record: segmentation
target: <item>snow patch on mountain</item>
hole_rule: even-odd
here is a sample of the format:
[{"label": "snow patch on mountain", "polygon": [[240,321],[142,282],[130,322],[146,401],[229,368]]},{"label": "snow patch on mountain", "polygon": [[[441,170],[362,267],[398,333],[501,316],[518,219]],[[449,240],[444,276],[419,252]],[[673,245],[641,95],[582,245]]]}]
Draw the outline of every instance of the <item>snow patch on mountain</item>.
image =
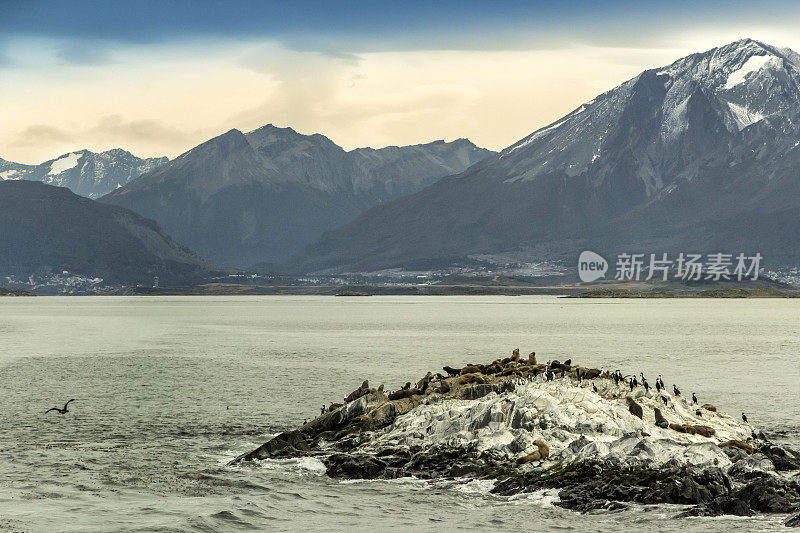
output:
[{"label": "snow patch on mountain", "polygon": [[740,131],[746,127],[759,121],[764,119],[765,117],[760,113],[752,111],[745,107],[731,102],[727,102],[729,108],[738,128]]},{"label": "snow patch on mountain", "polygon": [[767,65],[771,63],[776,66],[779,66],[779,58],[771,55],[754,55],[749,58],[739,69],[732,72],[728,77],[724,87],[726,89],[731,89],[736,86],[745,82],[749,74],[759,71]]},{"label": "snow patch on mountain", "polygon": [[52,162],[49,170],[48,175],[55,175],[75,167],[77,165],[82,154],[81,152],[72,152]]}]

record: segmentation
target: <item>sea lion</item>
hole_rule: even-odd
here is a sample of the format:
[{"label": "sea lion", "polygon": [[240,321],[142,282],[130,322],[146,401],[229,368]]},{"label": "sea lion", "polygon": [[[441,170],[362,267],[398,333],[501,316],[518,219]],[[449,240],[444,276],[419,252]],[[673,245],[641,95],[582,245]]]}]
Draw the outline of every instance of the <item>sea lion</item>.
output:
[{"label": "sea lion", "polygon": [[362,386],[354,391],[344,399],[345,403],[348,403],[357,399],[369,393],[369,389]]},{"label": "sea lion", "polygon": [[535,352],[531,352],[528,357],[528,362],[529,364],[534,366],[537,365],[536,356]]},{"label": "sea lion", "polygon": [[478,374],[473,373],[463,375],[458,378],[458,382],[461,384],[476,383],[485,383],[484,378]]},{"label": "sea lion", "polygon": [[512,353],[512,355],[511,360],[515,362],[520,360],[520,352],[519,348],[515,348]]},{"label": "sea lion", "polygon": [[712,412],[716,412],[717,410],[715,406],[711,404],[703,404],[701,407],[701,408]]},{"label": "sea lion", "polygon": [[669,424],[662,414],[659,408],[654,408],[655,422],[658,427],[665,429],[669,428]]},{"label": "sea lion", "polygon": [[457,376],[460,374],[461,370],[462,369],[458,369],[447,366],[444,366],[443,369],[446,373],[447,372],[448,376]]},{"label": "sea lion", "polygon": [[427,388],[433,373],[429,372],[417,383],[416,388],[424,392]]},{"label": "sea lion", "polygon": [[712,428],[708,426],[702,425],[693,425],[694,428],[697,434],[707,437],[711,437],[715,435],[716,431]]},{"label": "sea lion", "polygon": [[533,443],[537,446],[537,450],[516,459],[516,464],[520,465],[535,461],[543,460],[544,459],[549,458],[550,452],[548,445],[540,439],[536,439]]},{"label": "sea lion", "polygon": [[368,380],[364,380],[360,388],[365,389],[369,389],[369,385]]},{"label": "sea lion", "polygon": [[410,397],[421,393],[420,389],[413,388],[408,389],[402,389],[398,391],[392,392],[388,397],[389,400],[397,400]]},{"label": "sea lion", "polygon": [[641,406],[632,398],[628,396],[626,399],[627,405],[628,403],[629,412],[638,418],[643,419],[643,410]]},{"label": "sea lion", "polygon": [[460,375],[463,375],[473,373],[481,373],[481,371],[479,367],[474,365],[468,365],[464,367],[460,370]]},{"label": "sea lion", "polygon": [[719,447],[733,447],[741,449],[745,451],[748,455],[752,455],[755,451],[752,445],[740,440],[730,440],[718,444]]},{"label": "sea lion", "polygon": [[327,412],[331,412],[342,407],[343,404],[333,402],[332,404],[331,402],[327,409]]},{"label": "sea lion", "polygon": [[384,385],[383,383],[378,387],[377,391],[379,394],[383,394],[384,392]]},{"label": "sea lion", "polygon": [[571,358],[569,359],[567,359],[563,364],[567,366],[570,366],[571,364]]}]

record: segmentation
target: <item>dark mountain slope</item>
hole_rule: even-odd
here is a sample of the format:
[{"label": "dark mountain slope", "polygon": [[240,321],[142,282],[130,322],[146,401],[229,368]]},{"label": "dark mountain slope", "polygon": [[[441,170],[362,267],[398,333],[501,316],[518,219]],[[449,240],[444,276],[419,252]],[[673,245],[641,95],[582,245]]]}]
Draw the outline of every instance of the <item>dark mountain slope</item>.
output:
[{"label": "dark mountain slope", "polygon": [[0,235],[0,274],[26,276],[32,273],[59,273],[63,270],[90,277],[101,277],[108,283],[151,284],[155,275],[165,284],[190,283],[199,281],[220,271],[174,241],[153,222],[123,208],[102,204],[76,195],[67,189],[24,180],[0,182],[0,227],[4,228]]}]

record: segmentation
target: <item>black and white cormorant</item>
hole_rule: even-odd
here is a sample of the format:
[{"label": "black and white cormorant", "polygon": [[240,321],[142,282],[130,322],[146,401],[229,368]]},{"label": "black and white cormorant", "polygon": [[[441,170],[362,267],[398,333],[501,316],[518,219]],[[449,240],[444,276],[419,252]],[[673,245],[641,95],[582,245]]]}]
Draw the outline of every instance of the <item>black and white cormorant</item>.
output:
[{"label": "black and white cormorant", "polygon": [[680,396],[681,394],[679,389],[673,383],[673,387],[674,395],[676,396]]},{"label": "black and white cormorant", "polygon": [[742,414],[742,418],[743,422],[747,423],[748,421],[747,417],[743,411]]}]

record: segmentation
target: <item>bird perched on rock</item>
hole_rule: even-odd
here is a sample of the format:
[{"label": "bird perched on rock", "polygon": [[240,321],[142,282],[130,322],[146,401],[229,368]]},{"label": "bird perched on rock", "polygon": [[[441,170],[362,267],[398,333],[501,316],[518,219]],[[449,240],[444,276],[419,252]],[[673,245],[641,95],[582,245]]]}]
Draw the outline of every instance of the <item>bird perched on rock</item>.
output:
[{"label": "bird perched on rock", "polygon": [[675,396],[679,396],[681,395],[680,390],[675,386],[677,385],[673,384],[673,388],[674,394]]},{"label": "bird perched on rock", "polygon": [[593,382],[592,384],[593,390],[596,394],[598,391],[598,390],[595,384]]},{"label": "bird perched on rock", "polygon": [[44,412],[46,414],[52,411],[55,411],[62,415],[67,413],[68,411],[69,413],[68,407],[69,403],[70,403],[77,400],[74,399],[70,399],[70,400],[66,402],[63,408],[53,407]]},{"label": "bird perched on rock", "polygon": [[661,389],[661,386],[658,377],[655,383],[656,390],[660,393]]},{"label": "bird perched on rock", "polygon": [[643,377],[643,385],[647,393],[648,392],[649,392],[650,387],[647,381]]},{"label": "bird perched on rock", "polygon": [[693,391],[692,396],[693,404],[697,404],[698,402],[698,401],[694,392]]},{"label": "bird perched on rock", "polygon": [[742,414],[741,414],[743,422],[747,423],[748,421],[747,417],[743,411]]},{"label": "bird perched on rock", "polygon": [[696,409],[696,414],[698,417],[702,417],[702,413],[700,409]]}]

